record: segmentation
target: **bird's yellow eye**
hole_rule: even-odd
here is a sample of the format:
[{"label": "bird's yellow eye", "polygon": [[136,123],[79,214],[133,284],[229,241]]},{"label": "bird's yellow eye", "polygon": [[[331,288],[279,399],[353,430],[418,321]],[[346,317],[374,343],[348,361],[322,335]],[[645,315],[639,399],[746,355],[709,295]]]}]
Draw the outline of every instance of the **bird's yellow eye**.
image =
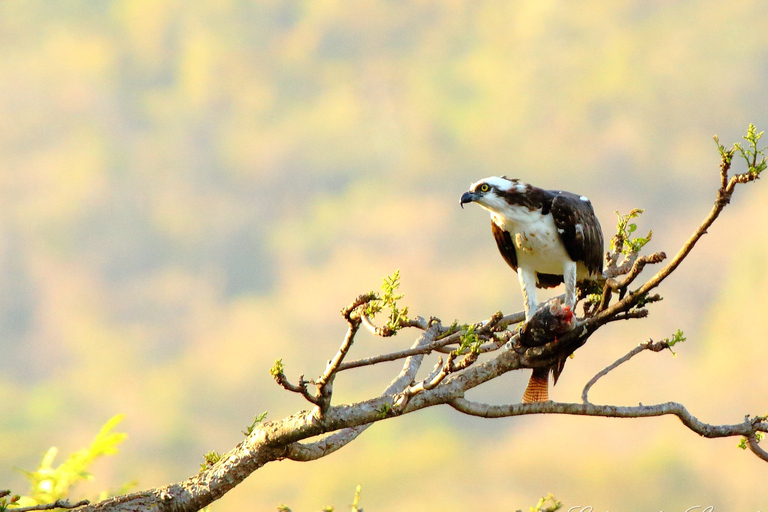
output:
[{"label": "bird's yellow eye", "polygon": [[482,184],[480,187],[480,191],[483,192],[488,192],[490,188],[488,184]]}]

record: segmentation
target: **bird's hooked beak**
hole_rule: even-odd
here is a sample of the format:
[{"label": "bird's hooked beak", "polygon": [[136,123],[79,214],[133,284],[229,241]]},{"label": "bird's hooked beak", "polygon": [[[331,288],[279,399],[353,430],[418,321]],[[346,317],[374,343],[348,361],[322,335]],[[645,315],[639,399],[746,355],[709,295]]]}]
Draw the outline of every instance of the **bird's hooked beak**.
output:
[{"label": "bird's hooked beak", "polygon": [[480,195],[475,192],[469,192],[469,191],[464,193],[461,197],[460,201],[460,205],[463,210],[463,205],[467,203],[469,203],[475,201],[479,196]]}]

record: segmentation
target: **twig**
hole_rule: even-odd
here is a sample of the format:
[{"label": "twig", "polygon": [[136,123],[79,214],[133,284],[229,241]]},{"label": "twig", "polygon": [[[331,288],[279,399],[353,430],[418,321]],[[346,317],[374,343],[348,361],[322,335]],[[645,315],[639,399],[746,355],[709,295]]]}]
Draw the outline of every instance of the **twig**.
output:
[{"label": "twig", "polygon": [[[339,365],[338,371],[342,371],[401,359],[414,355],[431,353],[449,345],[459,343],[462,332],[457,332],[435,340],[428,345],[417,348],[413,348],[343,363]],[[501,330],[509,325],[521,322],[526,318],[524,312],[517,313],[500,317],[494,321],[495,315],[488,320],[479,324],[475,331],[479,334],[483,334],[497,330]],[[492,351],[489,346],[482,351]]]},{"label": "twig", "polygon": [[615,304],[606,308],[596,316],[600,318],[605,318],[618,312],[628,310],[644,295],[657,286],[665,279],[678,267],[691,251],[698,241],[707,231],[718,217],[730,200],[737,184],[744,183],[757,179],[757,175],[749,173],[734,175],[728,181],[727,176],[731,161],[724,156],[721,165],[721,186],[718,191],[716,200],[709,214],[669,263],[652,277],[637,290],[629,294]]},{"label": "twig", "polygon": [[320,401],[318,398],[310,393],[307,387],[307,383],[304,379],[303,375],[300,376],[298,385],[294,385],[290,383],[284,373],[278,372],[273,374],[275,379],[280,386],[287,390],[301,395],[310,402],[315,405],[319,405]]},{"label": "twig", "polygon": [[747,441],[747,445],[752,452],[761,459],[768,462],[768,453],[759,446],[758,441],[755,434],[753,433],[746,436]]},{"label": "twig", "polygon": [[14,512],[25,512],[45,510],[52,510],[61,508],[72,509],[91,504],[89,500],[82,500],[76,503],[72,504],[67,500],[56,500],[55,502],[47,504],[9,509]]},{"label": "twig", "polygon": [[[621,280],[614,278],[610,278],[606,279],[605,287],[613,291],[619,292],[628,287],[639,275],[647,264],[656,264],[667,258],[665,252],[657,252],[657,253],[642,256],[636,259],[629,270]],[[605,308],[608,304],[603,299],[600,310]],[[607,296],[604,289],[603,297]]]},{"label": "twig", "polygon": [[618,313],[609,319],[609,321],[615,321],[632,319],[636,319],[645,318],[649,315],[649,311],[646,309],[636,309],[636,310]]},{"label": "twig", "polygon": [[[361,425],[345,428],[314,443],[304,443],[296,442],[291,444],[287,451],[286,458],[298,461],[308,461],[315,460],[336,451],[351,442],[373,423],[369,423]],[[400,372],[383,392],[382,396],[392,395],[400,393],[410,385],[419,369],[423,359],[423,354],[416,354],[407,358]],[[431,344],[438,332],[439,325],[435,324],[427,329],[413,344],[414,349]]]},{"label": "twig", "polygon": [[455,361],[459,354],[454,349],[448,356],[448,357],[443,365],[441,357],[439,363],[435,369],[429,376],[418,383],[407,388],[403,393],[408,395],[407,399],[424,391],[427,391],[435,388],[450,374],[458,372],[467,368],[476,362],[479,355],[479,351],[471,351],[464,356],[457,364]]},{"label": "twig", "polygon": [[591,379],[584,387],[581,397],[584,404],[590,403],[588,399],[588,393],[592,386],[601,378],[620,365],[628,361],[636,355],[646,350],[650,350],[656,352],[669,348],[669,342],[665,340],[657,342],[653,342],[653,340],[648,340],[648,341],[640,344],[634,348],[629,352],[602,370]]},{"label": "twig", "polygon": [[345,338],[333,359],[329,361],[323,374],[315,382],[318,389],[318,395],[320,412],[323,413],[330,407],[334,380],[340,365],[352,346],[356,334],[359,329],[360,324],[360,320],[348,319],[349,326]]},{"label": "twig", "polygon": [[[369,315],[365,314],[361,314],[362,324],[372,333],[377,336],[384,337],[390,337],[397,333],[397,329],[393,329],[387,326],[379,327],[374,324]],[[413,319],[401,320],[397,325],[398,328],[414,327],[425,330],[429,327],[429,322],[422,317],[418,317]]]}]

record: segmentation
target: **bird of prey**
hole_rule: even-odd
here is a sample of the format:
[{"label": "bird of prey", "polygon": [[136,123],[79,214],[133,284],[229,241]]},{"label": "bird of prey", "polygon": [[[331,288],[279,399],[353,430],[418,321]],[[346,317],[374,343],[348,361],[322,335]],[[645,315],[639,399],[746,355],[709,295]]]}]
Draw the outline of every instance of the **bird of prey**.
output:
[{"label": "bird of prey", "polygon": [[[504,176],[485,178],[471,185],[469,190],[462,195],[460,201],[461,206],[472,201],[490,212],[492,232],[504,260],[517,272],[524,299],[526,322],[530,321],[537,309],[537,288],[550,288],[565,282],[565,296],[564,307],[572,311],[575,305],[577,283],[601,277],[603,267],[603,232],[590,202],[586,197],[563,191],[546,190]],[[543,394],[546,401],[546,386]]]}]

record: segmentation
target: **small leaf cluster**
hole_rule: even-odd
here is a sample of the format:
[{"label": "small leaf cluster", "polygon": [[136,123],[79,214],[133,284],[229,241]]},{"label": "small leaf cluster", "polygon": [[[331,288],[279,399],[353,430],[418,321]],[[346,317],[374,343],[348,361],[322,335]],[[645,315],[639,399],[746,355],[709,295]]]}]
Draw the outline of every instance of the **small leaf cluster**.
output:
[{"label": "small leaf cluster", "polygon": [[747,141],[747,147],[745,147],[739,142],[733,144],[733,149],[727,149],[720,143],[719,138],[715,134],[714,139],[718,147],[719,153],[725,162],[730,163],[735,152],[740,154],[747,164],[748,169],[747,174],[756,177],[768,167],[768,162],[765,155],[765,147],[761,148],[757,146],[764,133],[764,131],[758,132],[753,124],[749,124],[747,135],[741,137]]},{"label": "small leaf cluster", "polygon": [[[747,439],[743,436],[737,446],[739,448],[746,450],[748,446],[747,445]],[[764,435],[762,432],[756,432],[755,435],[756,440],[759,442],[763,439]]]},{"label": "small leaf cluster", "polygon": [[242,431],[244,435],[248,436],[255,430],[256,426],[264,420],[267,416],[268,412],[264,411],[263,413],[256,415],[253,422],[247,427],[245,431]]},{"label": "small leaf cluster", "polygon": [[215,451],[210,451],[204,455],[204,462],[200,464],[201,471],[208,469],[220,461],[222,457],[220,453]]},{"label": "small leaf cluster", "polygon": [[282,360],[283,359],[277,359],[273,365],[270,370],[270,375],[276,379],[280,376],[284,374],[284,366]]},{"label": "small leaf cluster", "polygon": [[462,355],[468,352],[475,353],[479,353],[479,350],[482,343],[482,339],[478,335],[475,330],[475,325],[465,325],[461,327],[462,333],[460,337],[460,344],[456,351],[456,355]]},{"label": "small leaf cluster", "polygon": [[671,349],[675,344],[684,342],[687,338],[684,335],[683,331],[678,328],[672,338],[664,338],[664,342],[668,345],[667,346],[675,358],[677,354]]},{"label": "small leaf cluster", "polygon": [[589,293],[584,299],[584,301],[588,304],[597,304],[601,302],[602,298],[602,294],[596,293]]},{"label": "small leaf cluster", "polygon": [[530,512],[553,512],[559,509],[563,506],[561,502],[555,498],[555,497],[551,492],[548,495],[539,499],[538,503],[534,506],[530,507]]},{"label": "small leaf cluster", "polygon": [[[615,212],[618,218],[617,227],[617,235],[612,242],[612,249],[615,251],[620,251],[625,254],[637,253],[651,240],[653,232],[649,231],[648,235],[644,237],[638,237],[632,238],[632,234],[637,230],[637,224],[629,221],[640,216],[645,211],[642,209],[634,209],[625,215],[621,215],[617,210]],[[617,239],[623,245],[620,247],[616,247]]]},{"label": "small leaf cluster", "polygon": [[[71,454],[67,459],[58,466],[54,467],[54,460],[58,454],[57,447],[51,447],[44,455],[39,467],[34,471],[21,471],[31,484],[29,495],[18,498],[14,496],[9,504],[0,500],[0,512],[4,511],[11,503],[25,508],[53,503],[59,500],[66,499],[71,488],[80,481],[93,479],[93,475],[89,471],[92,464],[101,456],[115,454],[118,450],[118,445],[127,438],[127,434],[112,431],[123,419],[124,415],[115,415],[99,431],[89,447]],[[134,484],[128,484],[122,488],[126,490]],[[107,498],[106,491],[101,497]]]},{"label": "small leaf cluster", "polygon": [[374,299],[370,301],[365,311],[366,315],[372,318],[386,308],[390,310],[390,314],[384,329],[394,334],[408,321],[408,307],[399,307],[397,301],[403,298],[404,294],[398,294],[397,291],[400,285],[400,271],[396,270],[391,276],[386,276],[383,280],[380,294],[373,292]]},{"label": "small leaf cluster", "polygon": [[378,417],[381,419],[386,419],[390,414],[392,410],[390,404],[385,402],[381,406],[378,410]]}]

